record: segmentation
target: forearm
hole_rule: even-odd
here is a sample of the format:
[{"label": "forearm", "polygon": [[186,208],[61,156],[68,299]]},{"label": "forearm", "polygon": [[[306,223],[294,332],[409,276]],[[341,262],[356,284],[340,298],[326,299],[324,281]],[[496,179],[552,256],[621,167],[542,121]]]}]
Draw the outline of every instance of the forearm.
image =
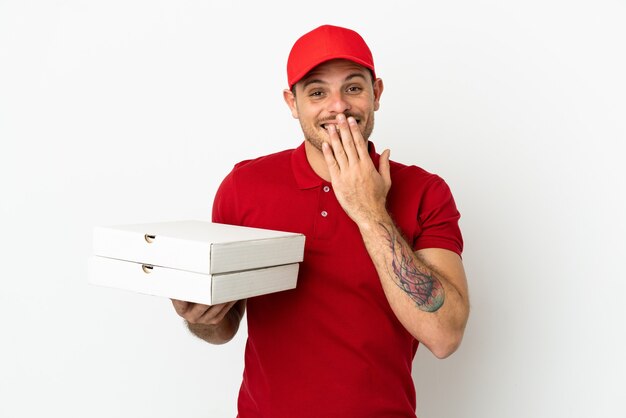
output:
[{"label": "forearm", "polygon": [[366,247],[379,275],[384,292],[393,311],[405,328],[417,339],[425,345],[438,357],[447,357],[460,345],[468,315],[468,303],[465,276],[460,258],[457,254],[441,249],[431,249],[419,250],[422,258],[415,254],[399,233],[386,209],[386,198],[391,188],[390,150],[386,150],[381,154],[376,168],[368,152],[367,142],[360,131],[356,121],[352,116],[346,120],[345,115],[337,115],[337,128],[331,123],[328,128],[330,143],[323,143],[322,150],[328,171],[337,199],[348,216],[358,225]]},{"label": "forearm", "polygon": [[[454,283],[441,271],[437,271],[427,260],[415,253],[409,244],[405,241],[387,213],[385,212],[365,222],[360,222],[359,226],[364,242],[378,273],[386,296],[392,309],[405,328],[417,339],[426,346],[439,358],[446,357],[456,350],[462,339],[469,312],[467,289]],[[459,276],[459,272],[455,271],[455,276]],[[463,277],[462,265],[459,261]]]},{"label": "forearm", "polygon": [[229,342],[237,333],[245,308],[245,301],[238,301],[226,314],[222,320],[216,324],[207,324],[186,322],[189,331],[199,338],[211,344],[219,345]]}]

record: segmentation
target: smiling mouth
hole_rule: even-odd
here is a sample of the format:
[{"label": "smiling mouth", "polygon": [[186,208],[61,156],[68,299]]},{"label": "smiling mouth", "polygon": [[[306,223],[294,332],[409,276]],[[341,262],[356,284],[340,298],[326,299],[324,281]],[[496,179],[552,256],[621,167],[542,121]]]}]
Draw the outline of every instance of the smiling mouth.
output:
[{"label": "smiling mouth", "polygon": [[[332,124],[337,125],[337,122],[333,121],[328,121],[328,122],[320,124],[320,127],[324,129],[324,130],[328,130],[328,126]],[[360,126],[361,119],[355,119],[358,125]]]}]

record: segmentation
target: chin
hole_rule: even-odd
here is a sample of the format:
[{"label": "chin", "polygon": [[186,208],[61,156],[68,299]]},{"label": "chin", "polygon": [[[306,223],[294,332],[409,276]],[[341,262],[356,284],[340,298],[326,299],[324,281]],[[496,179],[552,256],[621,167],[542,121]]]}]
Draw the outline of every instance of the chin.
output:
[{"label": "chin", "polygon": [[324,130],[320,131],[308,129],[303,128],[303,132],[306,142],[307,142],[321,152],[322,152],[322,144],[325,142],[330,144],[330,139],[328,133]]},{"label": "chin", "polygon": [[322,152],[322,144],[325,142],[329,143],[329,141],[325,140],[320,140],[319,138],[315,138],[305,137],[305,140],[314,147],[321,152]]}]

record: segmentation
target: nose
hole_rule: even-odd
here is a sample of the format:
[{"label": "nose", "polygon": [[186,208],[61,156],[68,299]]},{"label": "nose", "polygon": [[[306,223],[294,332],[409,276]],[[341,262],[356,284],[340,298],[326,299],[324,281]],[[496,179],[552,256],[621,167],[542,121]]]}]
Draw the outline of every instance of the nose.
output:
[{"label": "nose", "polygon": [[329,98],[328,105],[328,111],[336,114],[340,113],[344,113],[352,108],[344,95],[342,91],[338,91],[331,94]]}]

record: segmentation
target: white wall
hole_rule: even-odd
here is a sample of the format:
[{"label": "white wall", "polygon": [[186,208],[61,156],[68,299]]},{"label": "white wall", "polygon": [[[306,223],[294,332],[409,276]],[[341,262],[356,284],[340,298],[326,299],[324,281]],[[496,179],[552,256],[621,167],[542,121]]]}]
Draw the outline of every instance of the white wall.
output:
[{"label": "white wall", "polygon": [[624,153],[626,103],[625,4],[620,1],[544,1],[334,2],[296,3],[122,0],[101,2],[0,0],[0,253],[2,269],[0,300],[0,417],[211,417],[234,416],[246,329],[227,346],[213,347],[189,336],[167,300],[96,287],[86,284],[86,266],[93,225],[208,217],[215,188],[236,161],[298,145],[302,136],[282,101],[286,57],[294,39],[323,22],[356,28],[369,42],[386,86],[373,140],[400,162],[416,164],[442,175],[452,187],[461,211],[466,247],[464,258],[471,286],[472,313],[463,346],[453,357],[439,362],[425,349],[418,350],[414,370],[420,417],[624,417],[626,409],[618,399],[625,386],[625,292],[623,259],[626,211]]}]

